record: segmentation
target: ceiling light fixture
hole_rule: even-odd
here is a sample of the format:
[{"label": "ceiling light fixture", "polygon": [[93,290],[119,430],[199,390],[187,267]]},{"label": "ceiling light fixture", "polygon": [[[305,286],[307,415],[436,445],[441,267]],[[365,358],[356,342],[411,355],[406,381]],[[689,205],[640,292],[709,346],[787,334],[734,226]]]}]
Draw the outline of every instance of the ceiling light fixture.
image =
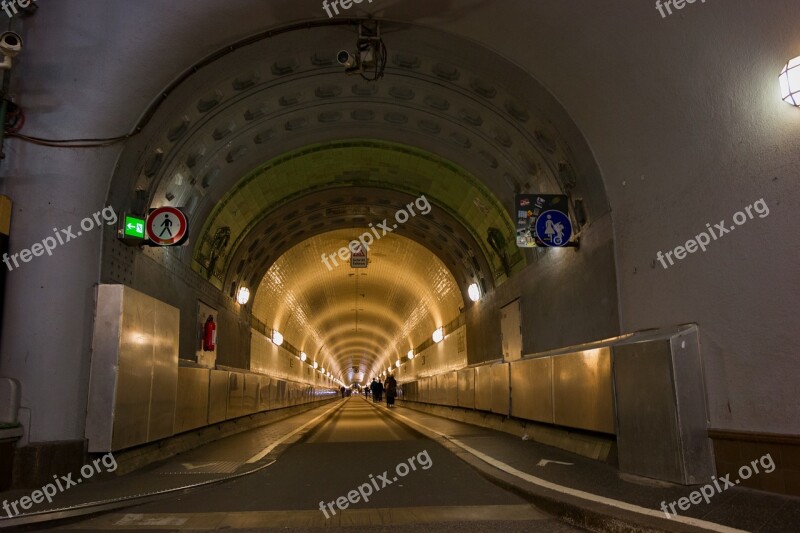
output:
[{"label": "ceiling light fixture", "polygon": [[468,288],[468,295],[471,301],[475,302],[479,301],[481,297],[481,293],[480,288],[477,283],[472,283]]},{"label": "ceiling light fixture", "polygon": [[781,72],[779,78],[781,93],[781,98],[786,102],[796,107],[800,107],[800,56],[788,61]]},{"label": "ceiling light fixture", "polygon": [[237,302],[241,305],[245,305],[249,301],[250,295],[250,290],[246,287],[239,287],[237,294]]},{"label": "ceiling light fixture", "polygon": [[432,337],[433,342],[438,343],[442,341],[444,337],[443,331],[444,330],[440,327],[433,332]]}]

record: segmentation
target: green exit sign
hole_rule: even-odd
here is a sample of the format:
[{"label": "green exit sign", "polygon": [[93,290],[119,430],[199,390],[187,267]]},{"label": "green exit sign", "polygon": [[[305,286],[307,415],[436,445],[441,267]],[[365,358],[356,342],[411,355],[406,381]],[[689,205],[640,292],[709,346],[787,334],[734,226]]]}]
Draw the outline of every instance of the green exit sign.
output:
[{"label": "green exit sign", "polygon": [[134,217],[126,214],[124,221],[123,234],[124,237],[130,237],[144,239],[145,233],[145,220],[140,218]]}]

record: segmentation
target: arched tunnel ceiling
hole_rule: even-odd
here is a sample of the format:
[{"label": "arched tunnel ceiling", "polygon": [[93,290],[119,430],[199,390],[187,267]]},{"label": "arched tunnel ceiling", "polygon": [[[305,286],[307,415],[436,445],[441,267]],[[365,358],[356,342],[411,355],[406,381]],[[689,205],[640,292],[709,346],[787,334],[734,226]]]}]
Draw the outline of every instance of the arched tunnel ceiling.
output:
[{"label": "arched tunnel ceiling", "polygon": [[[604,185],[592,154],[580,132],[556,99],[526,72],[484,47],[431,29],[385,22],[383,35],[390,55],[384,79],[374,83],[345,75],[335,60],[336,51],[354,47],[355,26],[308,26],[232,44],[209,61],[201,60],[165,93],[140,134],[131,139],[118,164],[109,200],[138,212],[163,205],[182,206],[188,211],[193,229],[189,246],[176,249],[150,249],[143,252],[172,270],[178,261],[209,279],[229,297],[232,283],[254,286],[279,255],[314,234],[381,221],[405,201],[425,192],[436,206],[432,217],[412,219],[396,238],[420,249],[414,257],[426,257],[449,273],[455,293],[462,302],[467,282],[482,280],[490,287],[525,265],[534,252],[516,250],[511,217],[515,192],[566,193],[583,200],[588,223],[609,211]],[[374,316],[373,330],[349,347],[352,353],[388,345],[383,330],[427,339],[440,315],[451,320],[443,308],[432,307],[423,318],[408,292],[402,312],[414,313],[415,326],[406,325],[410,315],[394,316],[381,309],[364,309],[365,316]],[[333,312],[312,341],[321,342],[330,334],[338,350],[347,348],[346,334],[335,329],[339,314]],[[486,241],[488,227],[498,227],[505,240],[506,268]],[[211,242],[222,226],[232,231],[209,276]],[[286,339],[300,347],[308,334],[290,325]],[[309,274],[284,286],[289,291],[312,291],[302,281],[316,278]],[[271,304],[278,309],[303,308],[287,299]],[[324,219],[323,226],[308,225],[309,216]],[[310,263],[319,270],[318,255]]]},{"label": "arched tunnel ceiling", "polygon": [[[224,287],[230,297],[234,297],[237,287],[257,287],[270,264],[298,241],[317,234],[343,228],[358,228],[352,234],[359,236],[368,231],[371,223],[381,237],[385,230],[379,226],[385,222],[391,233],[408,237],[429,249],[447,266],[465,294],[469,284],[478,283],[485,292],[494,288],[492,270],[479,244],[464,224],[447,210],[425,197],[416,197],[411,194],[386,188],[347,186],[342,185],[334,188],[325,188],[305,194],[273,210],[256,225],[237,248],[231,250],[232,258],[225,278]],[[398,209],[405,209],[411,203],[417,215],[392,230]],[[199,256],[198,262],[203,265],[214,263],[214,271],[219,260],[214,259],[214,238],[211,245]],[[209,277],[207,268],[203,276]]]},{"label": "arched tunnel ceiling", "polygon": [[[430,249],[441,249],[457,233],[466,231],[476,245],[465,250],[470,256],[481,255],[491,268],[484,274],[492,283],[525,265],[523,256],[515,245],[513,223],[505,210],[479,181],[455,165],[433,155],[402,145],[375,141],[353,140],[316,145],[286,154],[265,164],[240,181],[217,205],[196,241],[193,267],[222,286],[221,282],[232,279],[231,268],[237,276],[245,265],[252,263],[263,270],[253,272],[260,277],[282,246],[290,245],[301,235],[323,232],[325,227],[358,220],[362,232],[368,229],[368,224],[378,224],[386,220],[389,227],[414,233],[413,225],[422,229],[422,242],[430,240]],[[395,212],[416,201],[427,212],[412,208],[418,214],[410,218],[412,227],[395,223]],[[486,242],[490,228],[498,229],[508,238],[501,255],[493,251]],[[432,204],[449,215],[450,223],[443,222],[443,234],[431,233],[431,224],[447,215],[430,214]],[[282,218],[265,227],[264,222],[277,207],[285,207]],[[223,230],[228,237],[227,246],[215,245],[215,238]],[[388,193],[392,190],[407,192],[405,199]],[[372,197],[372,204],[380,204],[384,210],[368,209]],[[388,190],[377,196],[370,188]],[[231,260],[236,250],[241,250],[234,265]],[[451,254],[449,263],[455,267],[455,259]]]},{"label": "arched tunnel ceiling", "polygon": [[196,227],[204,225],[216,205],[241,178],[280,155],[315,144],[346,139],[375,139],[398,142],[454,162],[483,183],[488,191],[511,213],[515,192],[567,192],[584,200],[589,220],[609,211],[604,186],[591,153],[576,126],[554,98],[527,73],[483,47],[429,29],[384,23],[389,59],[385,77],[374,84],[344,74],[335,61],[336,51],[354,46],[355,32],[353,27],[326,26],[285,32],[230,47],[230,52],[206,63],[175,86],[153,113],[143,135],[135,137],[122,156],[112,190],[112,198],[140,207],[180,204],[188,209]]},{"label": "arched tunnel ceiling", "polygon": [[328,268],[321,262],[321,254],[332,254],[349,243],[362,229],[354,228],[323,233],[297,244],[279,258],[264,276],[256,292],[253,304],[253,315],[272,329],[278,330],[298,348],[343,380],[353,381],[353,367],[358,367],[363,379],[367,378],[379,367],[384,367],[431,336],[432,332],[457,317],[464,304],[461,289],[445,265],[428,249],[412,240],[395,234],[389,234],[374,243],[369,252],[369,266],[365,269],[351,269],[348,263]]}]

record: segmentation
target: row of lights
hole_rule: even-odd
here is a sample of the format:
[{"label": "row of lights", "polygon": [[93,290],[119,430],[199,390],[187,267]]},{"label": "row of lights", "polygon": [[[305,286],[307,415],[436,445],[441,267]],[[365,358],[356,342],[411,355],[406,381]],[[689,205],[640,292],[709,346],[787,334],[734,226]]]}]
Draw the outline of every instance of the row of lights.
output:
[{"label": "row of lights", "polygon": [[[284,342],[284,338],[282,334],[277,330],[273,330],[272,336],[270,338],[271,342],[277,346],[281,346]],[[326,371],[324,367],[320,367],[318,363],[315,360],[313,363],[313,368],[328,378],[333,379],[333,376],[330,371]],[[306,362],[309,356],[302,350],[299,357],[302,362]],[[344,383],[337,379],[334,379],[335,382],[341,385]]]},{"label": "row of lights", "polygon": [[[246,287],[240,287],[238,290],[236,300],[240,305],[245,305],[249,301],[250,295],[250,290]],[[471,301],[476,302],[481,299],[481,290],[477,283],[472,283],[468,288],[468,295]],[[798,82],[798,92],[800,92],[800,82]],[[800,69],[798,72],[798,76],[800,76]]]},{"label": "row of lights", "polygon": [[[438,344],[440,342],[444,339],[444,332],[442,326],[433,332],[432,337],[433,342]],[[413,349],[412,349],[407,352],[407,356],[408,360],[413,360],[415,356]],[[398,368],[401,366],[401,360],[397,359],[395,363],[395,367]],[[382,375],[387,372],[391,372],[391,367],[390,365]]]},{"label": "row of lights", "polygon": [[[468,288],[468,296],[474,303],[481,299],[481,290],[477,283],[472,283]],[[240,287],[237,293],[237,301],[240,305],[244,305],[249,301],[250,291],[247,287]],[[272,336],[270,340],[277,346],[281,346],[285,340],[283,336],[278,330],[273,330]],[[441,342],[444,337],[443,328],[439,327],[432,333],[432,340],[436,343]],[[307,359],[307,354],[304,352],[300,352],[300,360],[304,363]],[[409,360],[414,359],[414,354],[413,349],[408,351],[407,356]],[[332,377],[330,371],[326,373],[324,367],[319,372],[330,378]],[[313,368],[318,370],[318,363],[314,360]],[[396,367],[399,368],[401,364],[400,358],[396,362]],[[391,367],[387,367],[387,372],[391,372]],[[339,380],[335,382],[342,384]]]},{"label": "row of lights", "polygon": [[[477,283],[472,283],[468,288],[468,295],[471,301],[476,302],[480,300],[482,295],[480,287]],[[442,327],[439,327],[433,332],[432,337],[433,342],[438,344],[440,342],[444,339],[444,332]],[[414,359],[415,355],[413,349],[407,352],[408,361]],[[385,375],[391,372],[392,369],[390,365],[381,375]],[[397,359],[394,366],[398,369],[401,365],[401,360]]]}]

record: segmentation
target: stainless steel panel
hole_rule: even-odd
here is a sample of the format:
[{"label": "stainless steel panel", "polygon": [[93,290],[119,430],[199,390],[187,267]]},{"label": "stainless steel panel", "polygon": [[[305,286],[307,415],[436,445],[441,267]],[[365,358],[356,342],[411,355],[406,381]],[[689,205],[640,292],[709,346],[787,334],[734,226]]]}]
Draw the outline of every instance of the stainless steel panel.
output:
[{"label": "stainless steel panel", "polygon": [[458,406],[458,373],[455,371],[444,374],[445,395],[443,403],[450,406]]},{"label": "stainless steel panel", "polygon": [[475,370],[472,368],[468,368],[457,371],[457,386],[458,390],[457,395],[457,405],[461,407],[470,408],[475,408]]},{"label": "stainless steel panel", "polygon": [[696,327],[691,326],[653,333],[638,334],[613,348],[615,385],[617,405],[619,463],[622,471],[653,478],[687,485],[708,482],[714,473],[714,463],[710,440],[707,435],[707,420],[702,365]]},{"label": "stainless steel panel", "polygon": [[119,450],[172,435],[177,389],[177,353],[179,310],[123,285],[100,285],[98,289],[98,298],[95,323],[86,434],[89,441],[89,451],[95,452]]},{"label": "stainless steel panel", "polygon": [[226,420],[227,410],[229,375],[229,371],[214,370],[210,370],[209,381],[209,387],[208,424],[214,424]]},{"label": "stainless steel panel", "polygon": [[419,381],[411,381],[413,382],[408,382],[402,385],[403,391],[403,399],[410,401],[420,401],[419,396]]},{"label": "stainless steel panel", "polygon": [[153,353],[155,318],[155,308],[150,297],[123,286],[122,299],[122,327],[118,357],[118,378],[115,402],[115,415],[112,446],[113,451],[122,449],[147,442],[149,423],[151,388],[153,375]]},{"label": "stainless steel panel", "polygon": [[227,402],[226,419],[231,419],[244,415],[243,404],[244,376],[242,373],[234,372],[229,372]]},{"label": "stainless steel panel", "polygon": [[270,384],[271,378],[267,376],[259,376],[260,383],[259,392],[259,404],[258,411],[265,411],[270,409]]},{"label": "stainless steel panel", "polygon": [[518,418],[549,423],[554,423],[553,406],[552,372],[553,366],[552,357],[543,357],[541,358],[511,362],[511,415]]},{"label": "stainless steel panel", "polygon": [[491,396],[491,412],[500,414],[508,415],[510,411],[509,366],[509,363],[494,364],[491,368],[492,391]]},{"label": "stainless steel panel", "polygon": [[179,310],[162,302],[153,300],[155,314],[154,319],[153,348],[153,371],[149,415],[149,425],[147,441],[151,442],[173,435],[177,399],[178,373],[180,315]]},{"label": "stainless steel panel", "polygon": [[282,408],[288,406],[288,398],[287,385],[286,381],[282,380],[275,380],[274,385],[275,383],[274,395],[275,393],[275,406],[272,408]]},{"label": "stainless steel panel", "polygon": [[209,399],[209,388],[210,370],[201,368],[178,367],[178,386],[174,428],[173,434],[176,434],[203,426],[208,425]]},{"label": "stainless steel panel", "polygon": [[428,378],[423,378],[419,380],[419,390],[418,388],[419,401],[422,402],[429,403],[429,389]]},{"label": "stainless steel panel", "polygon": [[481,366],[475,368],[475,408],[481,410],[490,411],[492,406],[492,375],[490,366]]},{"label": "stainless steel panel", "polygon": [[119,285],[100,285],[97,290],[96,312],[93,335],[89,393],[85,434],[88,441],[88,451],[92,453],[111,451],[114,419],[116,415],[115,403],[118,375],[117,370],[122,324],[120,319],[122,312],[122,295],[123,287]]},{"label": "stainless steel panel", "polygon": [[610,348],[606,347],[562,355],[553,356],[553,386],[554,422],[560,425],[613,434],[615,431],[613,393],[611,377]]},{"label": "stainless steel panel", "polygon": [[258,407],[260,382],[259,376],[255,374],[244,374],[243,400],[242,405],[242,414],[251,414],[256,412]]}]

